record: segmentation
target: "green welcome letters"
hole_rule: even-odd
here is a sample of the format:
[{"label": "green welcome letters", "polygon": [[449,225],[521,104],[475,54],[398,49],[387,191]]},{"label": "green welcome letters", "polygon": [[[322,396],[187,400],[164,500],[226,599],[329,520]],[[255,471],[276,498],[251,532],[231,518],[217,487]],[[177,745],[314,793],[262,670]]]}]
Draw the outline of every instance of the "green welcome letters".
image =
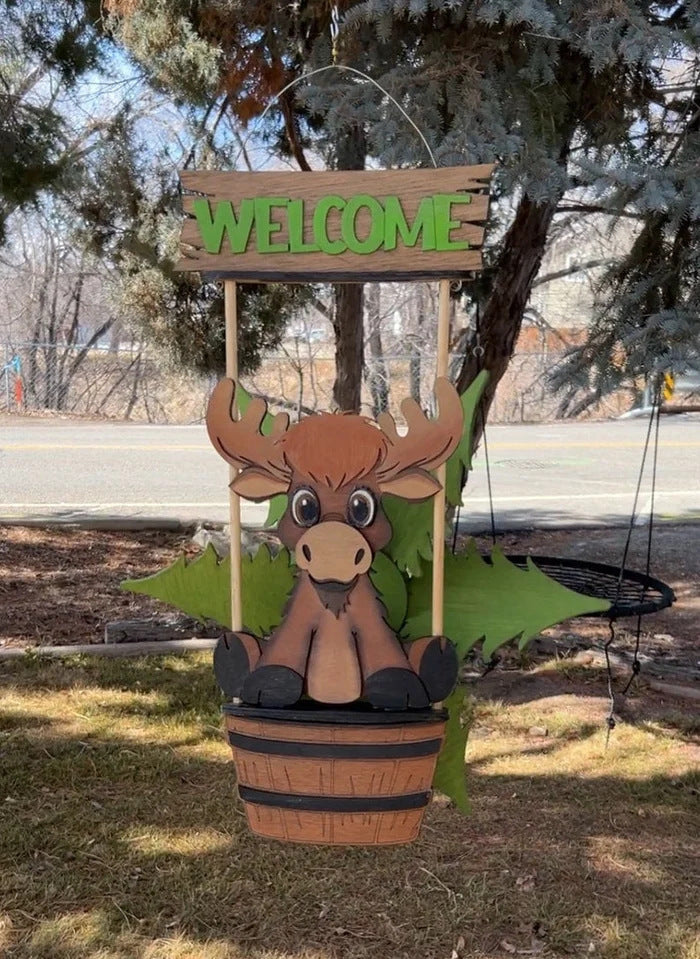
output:
[{"label": "green welcome letters", "polygon": [[[206,197],[193,200],[193,209],[205,249],[209,254],[219,254],[227,237],[232,254],[244,254],[248,249],[254,231],[257,253],[324,253],[334,255],[350,252],[362,255],[395,250],[400,242],[406,248],[420,245],[423,251],[452,251],[469,249],[469,241],[452,239],[450,234],[462,224],[453,214],[452,206],[471,203],[471,196],[466,193],[446,193],[423,197],[411,222],[407,219],[399,197],[389,196],[380,200],[364,193],[345,198],[337,195],[324,196],[316,202],[310,217],[311,236],[305,234],[306,200],[274,196],[241,199],[237,212],[231,201],[217,201],[212,209]],[[336,211],[340,219],[339,236],[329,237],[328,220],[332,211]],[[361,210],[367,211],[369,227],[361,237],[357,232],[357,217]],[[285,218],[287,228],[281,239]]]}]

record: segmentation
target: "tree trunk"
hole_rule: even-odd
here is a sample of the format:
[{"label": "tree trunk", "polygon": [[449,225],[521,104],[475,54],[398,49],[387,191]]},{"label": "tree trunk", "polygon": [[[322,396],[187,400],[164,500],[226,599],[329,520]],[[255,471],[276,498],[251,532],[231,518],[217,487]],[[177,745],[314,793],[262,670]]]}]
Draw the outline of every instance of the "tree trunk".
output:
[{"label": "tree trunk", "polygon": [[[426,343],[425,339],[426,297],[427,287],[423,284],[416,286],[414,299],[415,313],[415,327],[412,331],[409,340],[409,385],[410,395],[420,406],[421,398],[422,363],[421,355]],[[435,349],[432,345],[429,350]]]},{"label": "tree trunk", "polygon": [[335,307],[333,321],[335,337],[335,358],[336,374],[333,389],[333,397],[336,407],[341,411],[358,412],[360,407],[363,348],[363,286],[359,284],[337,284],[334,289],[335,297]]},{"label": "tree trunk", "polygon": [[485,353],[481,357],[473,355],[474,339],[472,334],[457,382],[459,393],[464,392],[481,369],[488,369],[490,376],[484,395],[483,417],[476,417],[472,449],[476,450],[483,431],[483,422],[492,403],[497,386],[507,369],[513,354],[534,280],[538,272],[545,248],[549,228],[560,198],[545,203],[535,204],[526,195],[520,202],[513,222],[505,237],[502,251],[497,262],[492,288],[480,318],[480,341]]},{"label": "tree trunk", "polygon": [[[359,412],[360,406],[363,357],[363,284],[335,284],[334,289],[335,305],[333,324],[336,342],[335,359],[336,377],[333,389],[333,398],[337,408],[344,411]],[[364,170],[367,149],[363,126],[357,125],[346,127],[343,134],[339,135],[336,144],[335,167],[340,170]]]},{"label": "tree trunk", "polygon": [[380,285],[375,283],[368,286],[366,295],[367,309],[368,335],[367,339],[370,355],[367,364],[367,378],[372,398],[373,415],[375,419],[380,413],[388,410],[389,402],[389,383],[381,336],[380,321]]}]

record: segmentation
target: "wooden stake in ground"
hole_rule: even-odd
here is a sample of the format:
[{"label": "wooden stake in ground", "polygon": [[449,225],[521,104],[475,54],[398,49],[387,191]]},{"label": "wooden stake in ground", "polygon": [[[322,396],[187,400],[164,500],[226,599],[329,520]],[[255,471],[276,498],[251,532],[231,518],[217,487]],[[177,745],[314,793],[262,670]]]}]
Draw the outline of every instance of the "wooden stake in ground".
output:
[{"label": "wooden stake in ground", "polygon": [[[432,636],[443,636],[444,624],[444,612],[443,608],[444,596],[445,511],[446,497],[445,493],[446,473],[446,464],[444,463],[436,469],[436,476],[441,488],[433,500],[433,567],[432,590]],[[436,377],[448,377],[449,346],[450,290],[450,280],[440,280],[439,285],[438,321]]]},{"label": "wooden stake in ground", "polygon": [[[230,571],[231,609],[231,627],[233,631],[240,631],[242,626],[241,577],[241,539],[240,496],[229,488],[230,557],[231,563]],[[224,288],[226,371],[226,376],[236,381],[238,377],[237,316],[237,288],[236,281],[224,280]],[[233,482],[238,472],[232,465],[229,469],[229,483]],[[232,416],[237,419],[237,392],[233,401]]]}]

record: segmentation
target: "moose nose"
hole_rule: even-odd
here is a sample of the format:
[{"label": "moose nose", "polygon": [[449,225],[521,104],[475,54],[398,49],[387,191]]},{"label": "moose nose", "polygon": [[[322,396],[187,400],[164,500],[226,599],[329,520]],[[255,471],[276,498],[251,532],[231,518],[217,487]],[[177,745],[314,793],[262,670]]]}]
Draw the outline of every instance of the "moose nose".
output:
[{"label": "moose nose", "polygon": [[372,554],[367,541],[359,531],[346,523],[334,521],[323,521],[307,530],[296,545],[295,554],[296,562],[300,569],[308,571],[312,578],[317,581],[332,581],[350,583],[356,576],[367,572],[371,566]]}]

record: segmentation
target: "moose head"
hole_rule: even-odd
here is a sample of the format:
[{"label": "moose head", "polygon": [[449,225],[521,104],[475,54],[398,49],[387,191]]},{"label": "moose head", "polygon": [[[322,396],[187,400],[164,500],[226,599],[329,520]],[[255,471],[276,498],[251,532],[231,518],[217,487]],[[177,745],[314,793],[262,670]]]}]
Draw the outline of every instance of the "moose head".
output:
[{"label": "moose head", "polygon": [[226,634],[215,653],[216,675],[227,694],[265,705],[291,705],[305,693],[317,701],[339,703],[364,698],[382,707],[427,706],[430,700],[442,698],[454,682],[456,667],[455,651],[443,637],[428,637],[404,649],[384,619],[384,610],[367,576],[376,552],[388,544],[392,530],[380,503],[386,493],[411,501],[427,500],[441,488],[429,471],[446,461],[461,439],[463,416],[459,395],[449,381],[440,377],[435,384],[439,415],[431,421],[412,398],[403,401],[402,410],[409,429],[401,436],[391,415],[381,413],[376,424],[360,415],[319,413],[290,426],[287,414],[276,414],[269,434],[260,432],[267,405],[260,399],[252,399],[240,420],[231,416],[236,384],[227,378],[217,385],[208,407],[207,426],[212,443],[223,458],[240,470],[231,488],[245,498],[260,502],[282,492],[288,495],[288,506],[278,526],[279,538],[294,556],[300,574],[283,623],[263,645],[248,633]]}]

